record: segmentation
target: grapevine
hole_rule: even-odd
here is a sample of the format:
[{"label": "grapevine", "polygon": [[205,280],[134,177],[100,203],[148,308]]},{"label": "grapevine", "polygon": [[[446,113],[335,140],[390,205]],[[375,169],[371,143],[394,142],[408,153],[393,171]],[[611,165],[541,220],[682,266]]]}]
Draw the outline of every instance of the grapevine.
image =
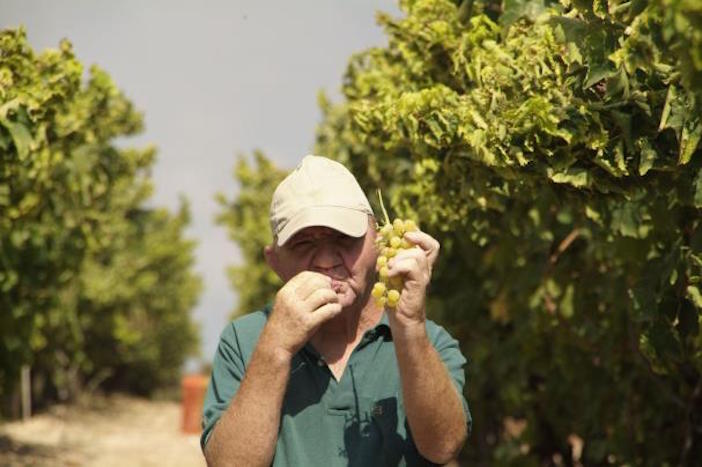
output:
[{"label": "grapevine", "polygon": [[404,283],[402,277],[389,277],[388,261],[402,251],[413,247],[413,244],[403,237],[405,233],[418,230],[417,224],[412,220],[395,219],[391,222],[384,206],[380,190],[378,190],[380,205],[384,220],[384,224],[378,227],[378,234],[376,245],[379,254],[376,266],[380,280],[374,284],[371,294],[380,307],[395,308],[399,301]]}]

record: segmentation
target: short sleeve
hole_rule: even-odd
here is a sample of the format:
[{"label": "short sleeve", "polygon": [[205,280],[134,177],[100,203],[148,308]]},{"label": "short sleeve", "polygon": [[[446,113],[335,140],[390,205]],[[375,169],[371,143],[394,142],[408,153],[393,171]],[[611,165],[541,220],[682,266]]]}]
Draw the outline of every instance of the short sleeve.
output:
[{"label": "short sleeve", "polygon": [[472,418],[464,392],[466,380],[464,367],[466,366],[467,360],[461,352],[458,341],[451,336],[443,327],[436,325],[434,331],[435,335],[433,340],[433,344],[443,362],[447,368],[454,384],[458,391],[466,418],[468,434],[470,434],[472,429]]},{"label": "short sleeve", "polygon": [[230,323],[221,334],[217,350],[214,358],[211,377],[206,394],[203,407],[202,432],[200,443],[203,451],[214,427],[222,414],[228,407],[232,399],[238,390],[245,373],[245,363],[239,343],[234,325]]}]

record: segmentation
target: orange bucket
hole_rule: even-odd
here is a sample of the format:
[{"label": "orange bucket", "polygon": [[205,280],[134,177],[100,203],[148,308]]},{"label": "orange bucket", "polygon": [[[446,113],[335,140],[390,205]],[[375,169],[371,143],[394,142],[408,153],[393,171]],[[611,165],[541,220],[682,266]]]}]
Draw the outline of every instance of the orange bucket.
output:
[{"label": "orange bucket", "polygon": [[181,429],[183,433],[198,434],[201,432],[201,419],[204,400],[209,378],[203,375],[197,374],[183,376],[181,381],[182,393],[182,398],[181,402],[182,410],[182,424]]}]

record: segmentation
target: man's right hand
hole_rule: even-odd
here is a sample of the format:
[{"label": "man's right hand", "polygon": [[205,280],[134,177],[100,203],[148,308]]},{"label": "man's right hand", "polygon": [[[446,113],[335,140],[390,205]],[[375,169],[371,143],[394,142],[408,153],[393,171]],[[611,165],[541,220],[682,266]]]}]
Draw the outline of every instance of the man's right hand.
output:
[{"label": "man's right hand", "polygon": [[332,288],[331,278],[320,273],[309,271],[303,271],[292,278],[280,289],[276,295],[272,311],[264,330],[264,334],[269,345],[282,352],[290,359],[312,336],[321,324],[339,314],[341,310],[337,295]]},{"label": "man's right hand", "polygon": [[209,465],[271,465],[273,458],[280,425],[283,398],[290,375],[290,363],[293,356],[312,336],[322,323],[336,316],[341,310],[338,298],[331,286],[331,279],[323,274],[306,271],[298,274],[288,281],[277,293],[271,313],[249,362],[243,379],[229,406],[215,426],[204,451]]}]

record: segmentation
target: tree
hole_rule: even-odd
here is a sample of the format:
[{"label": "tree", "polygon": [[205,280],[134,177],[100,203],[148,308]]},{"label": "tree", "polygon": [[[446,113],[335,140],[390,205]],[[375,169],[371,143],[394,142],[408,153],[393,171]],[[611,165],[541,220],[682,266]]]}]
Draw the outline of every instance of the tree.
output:
[{"label": "tree", "polygon": [[271,244],[272,238],[268,220],[268,214],[273,191],[286,174],[284,170],[279,169],[266,158],[262,152],[258,151],[253,154],[253,165],[243,156],[239,157],[233,174],[240,187],[238,194],[234,200],[227,200],[225,195],[221,193],[217,194],[217,200],[222,209],[216,220],[218,224],[226,226],[230,239],[239,246],[244,262],[244,266],[232,266],[227,270],[233,288],[237,291],[238,303],[234,315],[244,314],[260,307],[269,300],[281,284],[279,278],[266,264],[263,251],[265,246]]},{"label": "tree", "polygon": [[[191,272],[193,243],[181,237],[188,220],[187,206],[177,215],[143,206],[152,191],[148,173],[155,156],[155,149],[120,149],[113,139],[137,133],[142,128],[142,117],[105,72],[94,66],[84,81],[82,64],[75,58],[69,41],[62,41],[58,50],[48,50],[37,56],[27,44],[24,29],[0,31],[0,343],[0,391],[7,395],[16,383],[19,369],[22,364],[32,364],[40,403],[42,394],[69,397],[90,377],[99,375],[95,383],[127,366],[135,371],[137,364],[147,365],[152,380],[163,382],[163,374],[176,371],[198,338],[188,315],[199,291],[199,279]],[[180,334],[172,343],[160,335],[166,328]],[[139,344],[139,350],[124,347]]]},{"label": "tree", "polygon": [[381,186],[396,216],[417,219],[423,229],[443,243],[428,307],[430,316],[448,326],[470,359],[467,395],[473,409],[475,432],[463,458],[484,465],[598,464],[691,465],[702,456],[702,338],[700,332],[702,249],[701,73],[702,5],[692,1],[472,1],[420,0],[400,2],[406,17],[377,16],[388,37],[388,46],[369,49],[351,57],[343,82],[344,101],[334,105],[321,96],[323,119],[317,133],[316,153],[334,157],[349,166],[369,194]]}]

